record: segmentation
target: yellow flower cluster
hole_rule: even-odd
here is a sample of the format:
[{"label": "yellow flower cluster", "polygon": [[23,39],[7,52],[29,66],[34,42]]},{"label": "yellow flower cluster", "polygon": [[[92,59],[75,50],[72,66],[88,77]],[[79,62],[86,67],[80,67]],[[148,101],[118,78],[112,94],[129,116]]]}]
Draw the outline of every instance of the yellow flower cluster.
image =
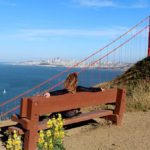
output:
[{"label": "yellow flower cluster", "polygon": [[13,135],[10,135],[7,142],[6,147],[7,150],[22,150],[22,147],[21,136],[17,135],[17,133],[14,129]]},{"label": "yellow flower cluster", "polygon": [[54,150],[56,145],[58,146],[59,145],[62,147],[63,146],[62,141],[64,137],[65,133],[64,135],[63,124],[63,120],[61,114],[58,114],[58,118],[53,118],[48,120],[47,125],[47,126],[49,129],[45,131],[41,130],[39,133],[38,146],[39,149],[46,150]]}]

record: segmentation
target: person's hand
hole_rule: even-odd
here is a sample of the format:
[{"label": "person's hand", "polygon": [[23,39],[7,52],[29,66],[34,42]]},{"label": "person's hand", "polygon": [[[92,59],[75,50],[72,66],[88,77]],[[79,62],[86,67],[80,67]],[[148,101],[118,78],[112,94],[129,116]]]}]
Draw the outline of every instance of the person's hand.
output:
[{"label": "person's hand", "polygon": [[49,98],[51,96],[50,93],[47,92],[43,95],[47,98]]},{"label": "person's hand", "polygon": [[101,89],[102,92],[106,90],[102,88]]}]

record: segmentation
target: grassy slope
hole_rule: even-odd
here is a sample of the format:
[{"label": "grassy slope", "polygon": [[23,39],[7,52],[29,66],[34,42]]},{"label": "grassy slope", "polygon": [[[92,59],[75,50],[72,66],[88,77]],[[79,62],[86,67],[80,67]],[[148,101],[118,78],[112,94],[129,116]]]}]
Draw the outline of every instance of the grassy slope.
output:
[{"label": "grassy slope", "polygon": [[125,87],[127,90],[127,110],[130,111],[137,110],[141,110],[145,111],[150,110],[150,57],[148,57],[138,62],[132,67],[125,72],[125,73],[114,80],[110,82],[100,84],[99,86],[106,88],[115,87]]}]

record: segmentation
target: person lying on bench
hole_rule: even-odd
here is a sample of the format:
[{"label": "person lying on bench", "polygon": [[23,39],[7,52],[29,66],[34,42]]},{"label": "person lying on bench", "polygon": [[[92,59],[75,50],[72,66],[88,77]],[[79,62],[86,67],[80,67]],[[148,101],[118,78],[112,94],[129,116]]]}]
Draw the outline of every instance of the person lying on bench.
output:
[{"label": "person lying on bench", "polygon": [[[75,94],[77,92],[96,92],[103,91],[103,89],[101,88],[87,87],[81,86],[77,86],[78,82],[78,77],[77,73],[74,72],[74,73],[69,74],[66,79],[64,83],[64,89],[50,92],[47,92],[43,95],[47,98],[49,98],[51,96],[56,96],[65,94],[70,93]],[[80,109],[74,109],[72,110],[66,111],[61,114],[65,117],[71,117],[75,116],[80,113]]]},{"label": "person lying on bench", "polygon": [[91,87],[77,86],[78,82],[78,77],[77,73],[74,72],[74,73],[69,74],[66,79],[64,83],[64,89],[50,92],[47,92],[43,95],[47,98],[51,97],[49,96],[54,96],[61,95],[69,93],[75,94],[77,92],[95,92],[102,91],[105,89],[99,88]]}]

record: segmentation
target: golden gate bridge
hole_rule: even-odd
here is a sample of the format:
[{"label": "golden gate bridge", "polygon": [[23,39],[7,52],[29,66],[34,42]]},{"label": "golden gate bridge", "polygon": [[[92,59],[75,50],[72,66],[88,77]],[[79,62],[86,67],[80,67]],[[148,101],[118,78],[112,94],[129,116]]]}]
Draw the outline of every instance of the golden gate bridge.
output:
[{"label": "golden gate bridge", "polygon": [[[47,84],[48,84],[54,80],[55,80],[59,81],[57,83],[43,90],[44,91],[39,94],[42,94],[46,91],[50,91],[54,90],[59,86],[63,85],[65,79],[60,81],[64,75],[68,73],[69,74],[76,67],[86,62],[87,62],[88,66],[80,69],[81,70],[77,73],[80,75],[85,71],[90,68],[94,67],[97,64],[99,64],[97,68],[100,73],[102,68],[101,66],[102,62],[106,62],[107,65],[110,62],[114,64],[133,64],[142,59],[146,57],[150,57],[150,15],[142,20],[132,27],[127,31],[112,41],[103,47],[99,49],[81,61],[70,67],[68,67],[61,72],[51,77],[45,81],[22,93],[4,102],[0,103],[0,116],[1,120],[3,120],[7,119],[9,115],[19,110],[20,106],[20,101],[22,97],[26,97],[35,92],[36,94],[36,90]],[[104,68],[107,69],[120,68],[127,67],[124,65],[121,66],[107,67]],[[92,75],[91,73],[91,77],[92,79]],[[99,82],[97,84],[101,82],[99,80]]]}]

